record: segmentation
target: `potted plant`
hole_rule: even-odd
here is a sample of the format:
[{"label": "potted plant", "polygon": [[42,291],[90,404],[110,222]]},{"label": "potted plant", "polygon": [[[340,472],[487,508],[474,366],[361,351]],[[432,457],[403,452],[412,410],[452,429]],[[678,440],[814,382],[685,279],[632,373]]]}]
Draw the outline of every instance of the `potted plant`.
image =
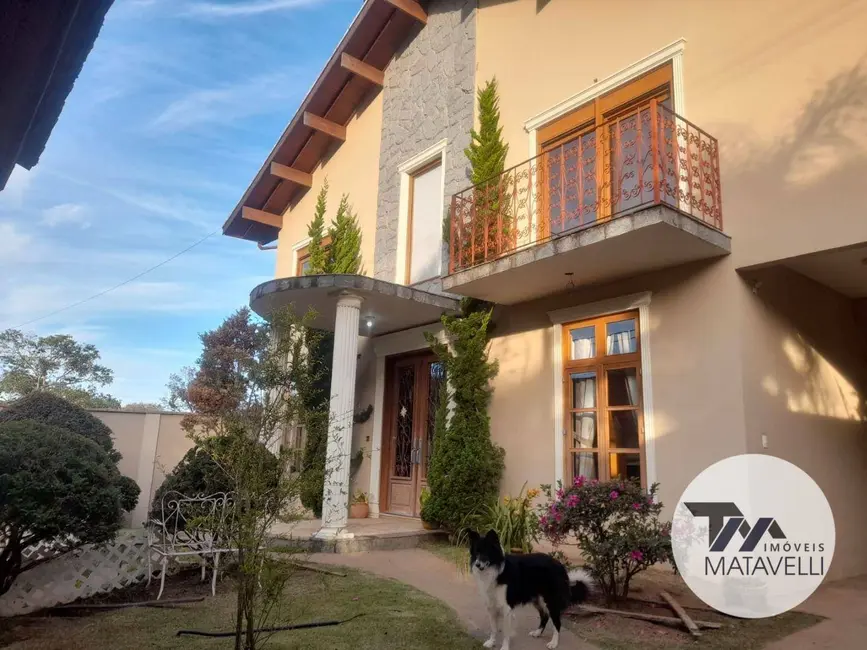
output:
[{"label": "potted plant", "polygon": [[349,517],[356,519],[368,517],[369,513],[368,495],[365,492],[357,491],[350,506]]},{"label": "potted plant", "polygon": [[[424,487],[421,492],[419,497],[420,505],[423,512],[425,504],[430,497],[430,492],[428,487]],[[422,524],[424,529],[429,530],[434,530],[439,527],[434,523],[427,521],[422,516]]]}]

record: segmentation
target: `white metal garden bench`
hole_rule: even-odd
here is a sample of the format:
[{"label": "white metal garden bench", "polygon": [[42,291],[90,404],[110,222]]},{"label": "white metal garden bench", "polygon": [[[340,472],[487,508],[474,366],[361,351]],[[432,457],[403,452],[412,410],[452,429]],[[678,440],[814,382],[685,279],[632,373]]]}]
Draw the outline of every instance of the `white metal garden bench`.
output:
[{"label": "white metal garden bench", "polygon": [[148,527],[148,585],[152,579],[154,555],[158,557],[161,568],[158,601],[163,594],[168,564],[172,558],[199,558],[201,565],[201,580],[205,581],[208,558],[212,560],[211,591],[214,596],[221,554],[237,552],[229,544],[226,533],[229,528],[233,514],[232,494],[228,493],[217,493],[206,496],[189,497],[176,491],[168,491],[161,500],[159,518],[151,518]]}]

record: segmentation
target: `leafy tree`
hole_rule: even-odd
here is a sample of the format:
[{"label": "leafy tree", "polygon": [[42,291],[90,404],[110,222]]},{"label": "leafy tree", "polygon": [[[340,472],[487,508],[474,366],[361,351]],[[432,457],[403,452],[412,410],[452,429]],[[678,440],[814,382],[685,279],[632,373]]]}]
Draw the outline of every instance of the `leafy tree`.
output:
[{"label": "leafy tree", "polygon": [[267,550],[267,537],[278,516],[283,518],[298,495],[299,479],[289,471],[292,452],[280,448],[284,428],[291,423],[306,421],[304,401],[299,397],[308,392],[319,371],[305,343],[317,345],[315,330],[311,330],[312,314],[299,319],[288,309],[273,313],[267,323],[255,320],[247,309],[242,309],[231,316],[218,328],[201,336],[203,348],[196,367],[189,371],[184,399],[194,410],[182,423],[188,434],[222,472],[214,474],[207,460],[193,458],[203,476],[209,473],[214,485],[226,478],[232,493],[234,511],[224,532],[233,548],[237,548],[238,569],[234,574],[237,595],[235,649],[253,650],[262,643],[264,634],[260,628],[276,619],[286,577]]},{"label": "leafy tree", "polygon": [[115,463],[122,457],[114,448],[111,429],[100,420],[82,408],[54,394],[40,391],[33,392],[13,403],[5,410],[0,412],[0,423],[23,420],[31,420],[51,426],[63,428],[93,441],[106,451]]},{"label": "leafy tree", "polygon": [[[215,329],[199,335],[203,350],[194,368],[184,368],[180,373],[171,375],[168,386],[169,394],[168,403],[174,408],[182,406],[200,416],[204,414],[219,414],[238,407],[245,397],[248,383],[252,378],[245,374],[251,371],[250,362],[268,348],[269,332],[266,324],[255,319],[251,311],[245,306],[229,316]],[[243,356],[247,361],[243,366],[239,360]]]},{"label": "leafy tree", "polygon": [[327,206],[328,182],[326,177],[318,194],[313,219],[308,227],[308,236],[310,240],[308,244],[309,268],[307,275],[313,275],[327,273],[328,259],[328,253],[325,242],[325,217]]},{"label": "leafy tree", "polygon": [[58,555],[88,543],[101,543],[111,540],[122,525],[123,511],[134,509],[138,494],[138,485],[121,475],[105,448],[88,438],[62,428],[24,419],[0,423],[0,595],[9,590],[18,575],[40,564],[42,560],[25,558],[23,552],[28,546],[44,542],[52,542]]},{"label": "leafy tree", "polygon": [[498,369],[496,363],[488,360],[487,346],[491,311],[483,309],[456,316],[445,315],[442,320],[450,345],[446,345],[430,334],[426,334],[426,339],[439,359],[445,366],[448,381],[436,414],[434,442],[428,478],[430,494],[422,509],[422,518],[426,521],[440,524],[455,532],[479,508],[495,502],[504,466],[504,451],[491,441],[488,409],[492,392],[490,384]]},{"label": "leafy tree", "polygon": [[362,236],[357,218],[348,202],[348,195],[344,194],[341,198],[337,211],[329,232],[331,240],[328,257],[327,272],[338,274],[356,274],[361,273],[361,246]]},{"label": "leafy tree", "polygon": [[126,411],[151,413],[162,412],[164,408],[159,404],[147,402],[131,402],[122,406],[121,410]]},{"label": "leafy tree", "polygon": [[100,354],[95,346],[78,342],[70,335],[53,335],[42,337],[24,333],[14,328],[0,332],[0,397],[8,400],[22,397],[36,391],[47,391],[61,396],[85,408],[120,408],[120,402],[109,395],[100,393],[98,389],[111,383],[113,378],[112,370],[99,364]]}]

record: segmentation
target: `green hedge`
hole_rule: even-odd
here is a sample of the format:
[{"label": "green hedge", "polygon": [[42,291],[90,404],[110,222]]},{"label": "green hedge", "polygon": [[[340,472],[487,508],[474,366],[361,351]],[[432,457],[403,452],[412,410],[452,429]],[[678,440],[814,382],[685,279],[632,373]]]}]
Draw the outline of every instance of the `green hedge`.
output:
[{"label": "green hedge", "polygon": [[22,420],[31,420],[48,425],[62,428],[89,439],[97,444],[107,452],[115,463],[122,457],[114,448],[111,429],[100,420],[82,408],[75,405],[56,395],[46,392],[38,391],[29,394],[13,403],[4,411],[0,411],[0,423]]}]

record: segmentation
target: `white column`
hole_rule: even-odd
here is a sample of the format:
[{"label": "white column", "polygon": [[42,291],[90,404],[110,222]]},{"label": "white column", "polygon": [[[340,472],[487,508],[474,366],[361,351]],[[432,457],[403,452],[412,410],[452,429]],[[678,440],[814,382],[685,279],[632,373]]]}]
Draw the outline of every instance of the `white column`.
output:
[{"label": "white column", "polygon": [[330,399],[330,407],[323,500],[322,527],[316,534],[317,538],[329,539],[353,536],[345,531],[348,515],[350,467],[358,345],[360,309],[362,298],[350,293],[342,293],[337,301]]}]

